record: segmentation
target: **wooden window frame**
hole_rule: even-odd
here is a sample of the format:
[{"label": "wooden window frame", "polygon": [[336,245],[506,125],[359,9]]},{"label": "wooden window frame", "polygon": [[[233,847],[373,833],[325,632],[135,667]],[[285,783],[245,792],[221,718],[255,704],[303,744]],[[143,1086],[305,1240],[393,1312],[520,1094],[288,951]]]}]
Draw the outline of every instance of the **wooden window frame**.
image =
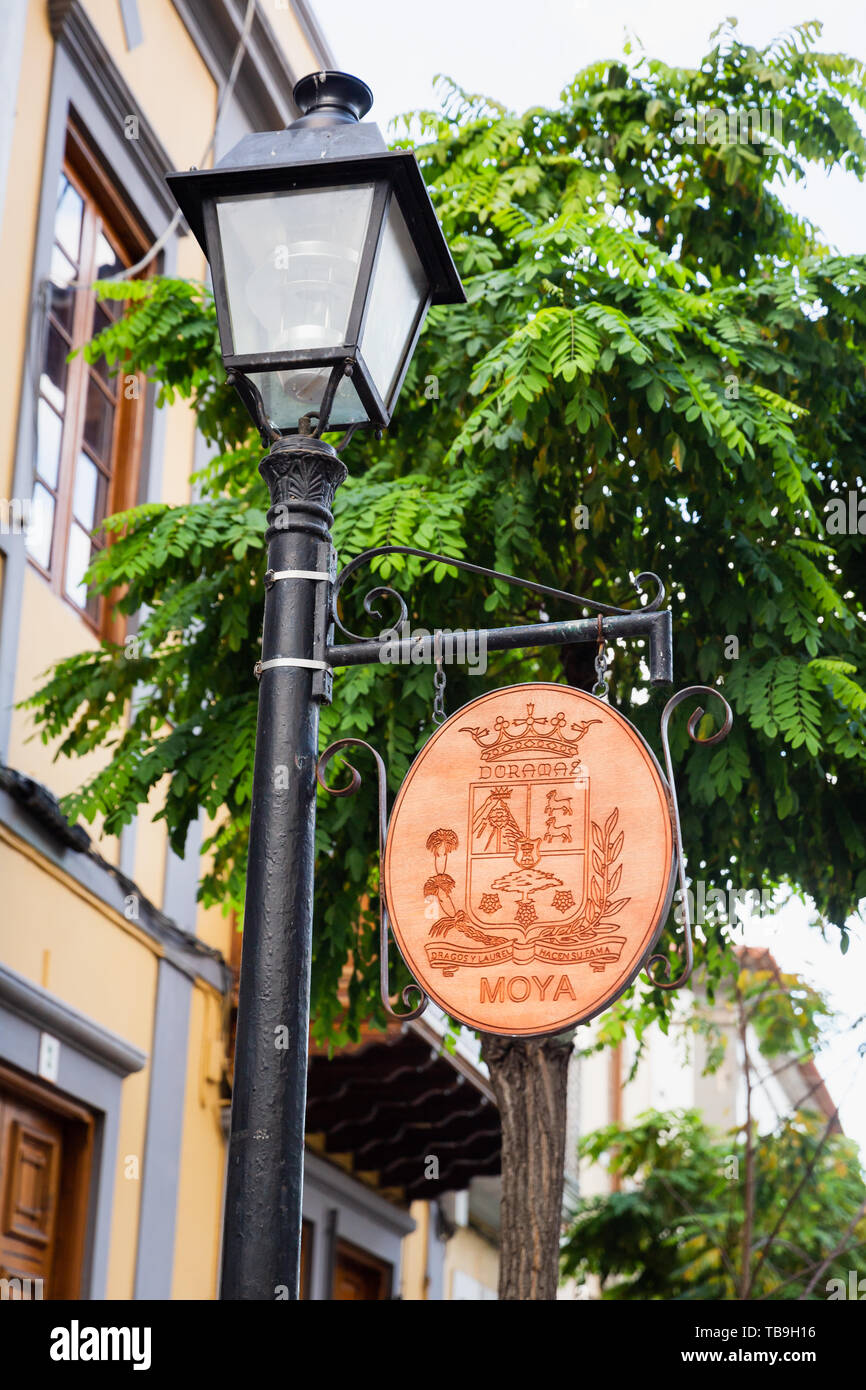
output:
[{"label": "wooden window frame", "polygon": [[[123,388],[123,368],[115,374],[114,414],[108,472],[103,462],[84,446],[84,422],[91,377],[100,384],[92,389],[103,390],[104,384],[79,353],[68,362],[59,456],[49,565],[47,569],[28,551],[28,560],[56,594],[82,619],[94,634],[113,641],[122,641],[127,623],[114,607],[121,591],[100,597],[95,615],[80,607],[66,591],[66,571],[72,527],[81,524],[73,521],[73,499],[78,453],[85,451],[107,483],[104,516],[132,507],[137,500],[144,426],[144,382],[139,375],[137,395],[130,399]],[[79,248],[79,260],[92,266],[97,222],[109,237],[123,264],[129,267],[147,251],[151,239],[107,173],[82,128],[71,115],[67,128],[65,152],[61,171],[84,202],[82,236],[89,244]],[[75,290],[71,330],[72,346],[77,347],[91,339],[97,302],[92,288]],[[52,318],[50,302],[45,307],[45,341]]]}]

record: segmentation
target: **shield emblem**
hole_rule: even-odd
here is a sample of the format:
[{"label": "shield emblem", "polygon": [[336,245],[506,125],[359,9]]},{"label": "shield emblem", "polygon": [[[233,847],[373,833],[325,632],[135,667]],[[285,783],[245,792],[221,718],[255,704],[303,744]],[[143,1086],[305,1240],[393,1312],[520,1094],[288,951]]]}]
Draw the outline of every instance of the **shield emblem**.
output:
[{"label": "shield emblem", "polygon": [[580,767],[575,775],[510,782],[472,781],[469,796],[467,913],[476,926],[525,937],[531,929],[565,925],[580,914],[586,896],[590,831],[588,774]]},{"label": "shield emblem", "polygon": [[442,1009],[480,1031],[516,1036],[553,1033],[592,1017],[627,988],[648,956],[669,907],[674,884],[673,827],[666,784],[650,749],[624,717],[587,693],[550,682],[490,691],[456,713],[432,735],[410,770],[392,811],[385,847],[384,892],[400,950],[413,975]]}]

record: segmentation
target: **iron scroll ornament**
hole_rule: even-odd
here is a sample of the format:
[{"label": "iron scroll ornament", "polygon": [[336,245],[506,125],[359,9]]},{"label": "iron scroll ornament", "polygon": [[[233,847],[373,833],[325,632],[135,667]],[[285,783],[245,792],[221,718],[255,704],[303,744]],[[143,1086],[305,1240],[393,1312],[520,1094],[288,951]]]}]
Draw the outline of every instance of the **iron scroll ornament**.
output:
[{"label": "iron scroll ornament", "polygon": [[677,855],[678,875],[683,913],[685,960],[684,969],[676,980],[662,980],[653,975],[653,966],[658,965],[668,978],[671,972],[670,958],[659,954],[652,955],[645,966],[649,980],[654,987],[668,991],[682,987],[690,979],[694,961],[692,930],[685,877],[685,864],[676,787],[668,736],[670,718],[675,708],[685,700],[695,695],[713,695],[720,700],[725,710],[725,719],[722,727],[709,737],[701,738],[696,731],[705,711],[700,705],[690,716],[687,726],[690,741],[711,746],[724,740],[732,727],[733,715],[730,705],[717,688],[696,685],[684,688],[669,699],[661,713],[660,732],[668,781],[671,819]]},{"label": "iron scroll ornament", "polygon": [[[318,759],[316,773],[318,783],[329,795],[348,796],[356,794],[363,782],[356,768],[346,760],[346,765],[352,776],[348,785],[341,787],[330,786],[325,780],[325,771],[332,758],[341,750],[352,745],[364,748],[373,756],[377,767],[378,787],[378,845],[380,878],[379,889],[379,945],[380,995],[385,1012],[391,1020],[407,1023],[423,1014],[429,1002],[428,996],[417,982],[404,986],[401,997],[409,1012],[399,1014],[390,1006],[389,966],[390,923],[384,894],[382,866],[387,828],[387,775],[384,762],[377,750],[364,740],[357,738],[344,738],[329,745]],[[420,1003],[412,1008],[410,996],[415,991],[420,997]]]},{"label": "iron scroll ornament", "polygon": [[[541,597],[557,599],[589,609],[603,616],[629,615],[636,610],[616,607],[519,577],[473,564],[464,560],[406,546],[388,545],[362,551],[341,570],[333,586],[331,598],[331,615],[337,628],[352,641],[371,641],[343,626],[338,614],[338,600],[344,584],[359,568],[377,558],[397,554],[420,558],[482,576],[499,580],[525,589]],[[399,606],[401,623],[408,620],[408,607],[399,592],[387,585],[379,585],[368,591],[363,600],[364,611],[369,615],[381,618],[381,614],[372,606],[377,599],[385,597],[394,599]],[[641,572],[631,580],[638,594],[644,593],[643,581],[655,584],[656,594],[639,611],[649,613],[657,611],[665,600],[665,589],[660,577],[651,572]]]}]

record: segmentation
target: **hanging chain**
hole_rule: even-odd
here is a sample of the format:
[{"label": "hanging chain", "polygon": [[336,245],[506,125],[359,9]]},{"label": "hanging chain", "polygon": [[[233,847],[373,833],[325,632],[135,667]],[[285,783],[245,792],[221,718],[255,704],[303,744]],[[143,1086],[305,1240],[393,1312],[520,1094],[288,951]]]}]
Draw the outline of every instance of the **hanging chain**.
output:
[{"label": "hanging chain", "polygon": [[434,650],[435,668],[433,680],[434,684],[434,696],[432,714],[432,722],[437,726],[443,723],[447,718],[444,701],[444,695],[446,683],[441,647],[441,632],[437,630],[434,635]]},{"label": "hanging chain", "polygon": [[592,693],[596,698],[603,699],[607,694],[608,689],[606,678],[607,660],[602,625],[602,616],[600,613],[597,620],[598,624],[598,643],[597,652],[594,663],[597,681],[593,688]]}]

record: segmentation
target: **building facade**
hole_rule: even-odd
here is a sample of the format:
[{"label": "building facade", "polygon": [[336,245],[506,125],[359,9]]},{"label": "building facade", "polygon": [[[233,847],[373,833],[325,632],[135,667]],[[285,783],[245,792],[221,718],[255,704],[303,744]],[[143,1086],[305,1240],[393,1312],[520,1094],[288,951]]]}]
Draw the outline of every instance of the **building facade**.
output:
[{"label": "building facade", "polygon": [[140,272],[204,278],[207,268],[192,236],[176,221],[164,174],[218,157],[247,130],[280,127],[293,118],[291,90],[298,77],[334,62],[311,13],[302,1],[253,7],[233,90],[223,99],[248,12],[244,0],[10,0],[4,4],[0,94],[0,175],[3,317],[0,441],[0,1176],[3,1190],[0,1274],[41,1277],[46,1297],[212,1298],[216,1290],[224,1165],[228,1017],[237,947],[231,921],[196,904],[199,831],[182,858],[171,853],[163,830],[144,815],[116,840],[67,825],[54,799],[86,779],[101,754],[81,763],[52,760],[55,750],[31,739],[26,713],[15,708],[53,661],[125,633],[111,610],[91,600],[81,580],[91,556],[93,528],[109,513],[139,501],[187,501],[200,447],[190,411],[182,404],[157,411],[147,384],[103,372],[67,355],[103,324],[112,307],[97,304],[90,285],[154,254]]},{"label": "building facade", "polygon": [[[102,752],[67,761],[36,739],[21,706],[52,662],[135,632],[82,582],[104,517],[139,502],[189,502],[192,474],[205,458],[192,413],[184,402],[157,409],[152,388],[134,376],[112,375],[72,353],[120,309],[94,295],[93,281],[124,273],[206,278],[207,267],[165,187],[165,173],[218,159],[248,131],[281,128],[296,116],[290,93],[299,76],[337,65],[310,7],[297,0],[5,0],[0,58],[0,230],[4,321],[0,409],[0,1281],[29,1280],[44,1298],[211,1299],[217,1295],[240,935],[233,920],[196,902],[206,824],[193,828],[183,856],[173,853],[159,821],[160,794],[118,838],[68,823],[58,801],[98,769]],[[496,1286],[498,1119],[482,1068],[464,1040],[453,1057],[442,1045],[444,1027],[421,1020],[335,1057],[311,1054],[302,1295],[311,1299],[492,1297]]]}]

